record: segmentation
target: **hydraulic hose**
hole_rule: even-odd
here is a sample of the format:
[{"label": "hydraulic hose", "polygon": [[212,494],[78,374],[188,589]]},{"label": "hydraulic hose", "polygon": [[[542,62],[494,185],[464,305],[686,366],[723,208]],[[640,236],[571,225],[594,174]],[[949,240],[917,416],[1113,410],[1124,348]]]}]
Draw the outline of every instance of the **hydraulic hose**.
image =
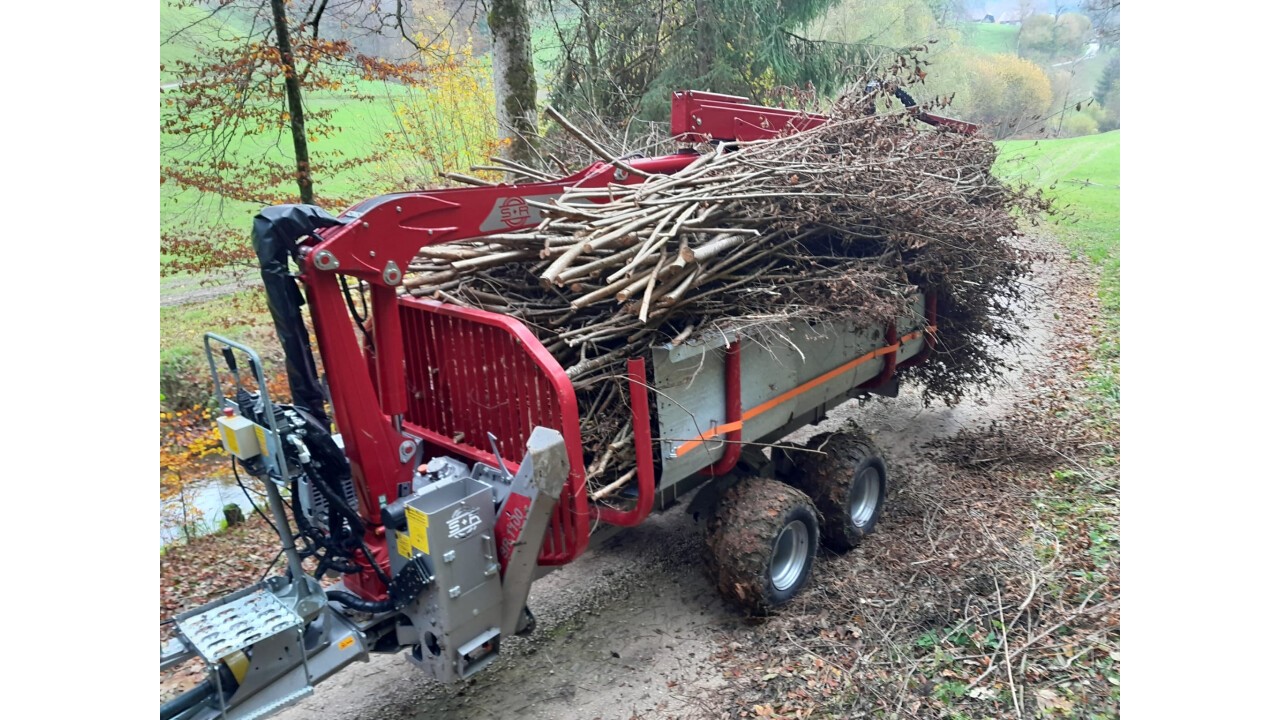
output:
[{"label": "hydraulic hose", "polygon": [[194,708],[213,697],[215,690],[213,683],[207,678],[192,689],[161,705],[160,710],[160,720],[172,720],[183,713]]},{"label": "hydraulic hose", "polygon": [[371,601],[360,598],[353,594],[343,591],[331,590],[326,592],[326,597],[330,600],[337,602],[351,609],[361,612],[372,614],[378,614],[391,611],[396,609],[393,599],[389,599],[381,601]]}]

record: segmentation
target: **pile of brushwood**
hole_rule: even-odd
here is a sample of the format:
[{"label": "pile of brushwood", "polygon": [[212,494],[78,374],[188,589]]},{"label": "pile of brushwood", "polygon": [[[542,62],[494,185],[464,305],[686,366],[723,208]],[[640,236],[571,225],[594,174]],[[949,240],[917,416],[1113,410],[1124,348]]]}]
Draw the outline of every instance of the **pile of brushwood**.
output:
[{"label": "pile of brushwood", "polygon": [[[596,497],[625,483],[634,464],[624,369],[625,360],[659,344],[674,344],[748,326],[766,344],[770,330],[799,322],[880,325],[908,311],[909,298],[921,288],[938,294],[938,352],[932,361],[908,370],[928,396],[954,401],[962,392],[991,381],[1003,367],[997,350],[1019,339],[1014,316],[1030,261],[1015,244],[1019,216],[1033,217],[1050,208],[1039,195],[1001,183],[991,172],[998,152],[990,141],[925,125],[906,111],[866,114],[875,97],[861,96],[838,100],[823,125],[767,140],[716,144],[678,173],[645,177],[643,183],[568,191],[556,201],[537,205],[546,219],[534,230],[424,248],[409,269],[417,274],[405,282],[413,294],[506,314],[526,322],[567,371],[578,392],[589,481]],[[621,171],[645,175],[616,157],[609,158]]]}]

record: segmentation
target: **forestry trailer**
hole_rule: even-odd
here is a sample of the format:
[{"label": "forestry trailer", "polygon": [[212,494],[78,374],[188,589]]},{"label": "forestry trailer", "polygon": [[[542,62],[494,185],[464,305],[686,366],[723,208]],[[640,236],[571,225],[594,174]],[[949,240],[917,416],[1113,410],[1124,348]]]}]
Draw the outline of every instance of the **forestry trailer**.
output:
[{"label": "forestry trailer", "polygon": [[[886,327],[843,327],[820,335],[801,325],[769,349],[730,333],[657,347],[626,364],[636,466],[622,477],[624,506],[594,502],[587,488],[577,398],[565,370],[524,323],[505,315],[400,293],[408,264],[424,246],[537,227],[543,206],[569,189],[643,182],[619,163],[601,162],[556,181],[389,194],[359,203],[335,218],[312,206],[268,207],[256,218],[253,237],[275,326],[283,344],[292,404],[269,398],[262,360],[251,348],[210,333],[204,342],[223,415],[216,420],[232,461],[262,482],[287,565],[286,572],[174,617],[174,637],[162,646],[161,670],[198,657],[208,674],[198,687],[162,705],[161,719],[263,718],[310,694],[315,684],[371,653],[398,653],[442,683],[468,678],[496,660],[507,637],[532,629],[527,596],[534,579],[579,557],[604,528],[633,526],[696,490],[688,510],[711,521],[714,579],[730,600],[758,611],[786,602],[806,583],[818,542],[846,551],[874,528],[886,497],[887,467],[867,438],[851,432],[824,438],[824,453],[797,453],[794,463],[758,449],[822,418],[835,406],[868,393],[896,394],[896,370],[926,360],[935,345],[936,301],[926,293],[915,296],[912,311]],[[673,95],[672,133],[689,144],[758,140],[824,123],[822,116],[747,104],[743,97],[679,91]],[[700,157],[692,150],[661,157],[629,159],[627,166],[648,175],[675,173]],[[366,322],[356,323],[348,283],[358,280],[371,288]],[[300,309],[306,299],[325,376],[320,383]],[[970,134],[972,125],[917,112],[918,119]],[[717,545],[716,534],[737,540]],[[341,580],[324,588],[324,576]]]}]

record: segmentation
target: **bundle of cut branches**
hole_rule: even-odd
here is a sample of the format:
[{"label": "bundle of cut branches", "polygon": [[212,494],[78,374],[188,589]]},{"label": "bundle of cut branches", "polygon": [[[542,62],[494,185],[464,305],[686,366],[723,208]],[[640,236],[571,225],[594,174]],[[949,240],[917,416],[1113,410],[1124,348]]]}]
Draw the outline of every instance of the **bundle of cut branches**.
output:
[{"label": "bundle of cut branches", "polygon": [[[545,219],[536,230],[424,248],[409,270],[417,274],[406,281],[411,293],[511,315],[527,323],[568,371],[578,393],[592,491],[602,497],[625,482],[633,461],[623,379],[623,361],[662,343],[679,344],[704,333],[735,328],[846,320],[877,326],[908,311],[909,299],[919,288],[938,293],[939,358],[911,370],[930,396],[954,401],[964,389],[990,382],[1004,367],[997,349],[1019,338],[1011,320],[1030,263],[1008,239],[1018,235],[1017,216],[1048,209],[1041,197],[1006,185],[991,173],[997,150],[987,140],[925,126],[906,113],[866,115],[866,96],[838,102],[829,122],[805,131],[761,141],[719,144],[675,174],[649,176],[640,184],[570,190],[551,203],[537,204]],[[623,171],[644,174],[613,157]]]}]

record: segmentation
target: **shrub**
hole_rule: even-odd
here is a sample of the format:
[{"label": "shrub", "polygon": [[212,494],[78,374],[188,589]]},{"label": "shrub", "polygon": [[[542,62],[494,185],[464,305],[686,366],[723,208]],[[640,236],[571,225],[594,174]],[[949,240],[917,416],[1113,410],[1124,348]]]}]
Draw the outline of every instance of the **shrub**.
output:
[{"label": "shrub", "polygon": [[1098,122],[1091,113],[1069,111],[1067,116],[1063,121],[1059,137],[1075,137],[1085,135],[1096,134],[1099,130]]},{"label": "shrub", "polygon": [[211,394],[207,374],[207,366],[203,366],[203,357],[198,358],[184,356],[162,359],[160,365],[160,388],[162,408],[172,411],[182,409],[204,407],[209,403]]},{"label": "shrub", "polygon": [[1024,20],[1019,31],[1019,53],[1024,56],[1045,60],[1075,57],[1082,52],[1084,43],[1092,24],[1086,16],[1076,13],[1064,13],[1057,17],[1044,14],[1032,15]]},{"label": "shrub", "polygon": [[969,101],[972,119],[984,125],[990,133],[997,137],[1006,137],[1017,131],[1021,125],[1038,116],[1043,116],[1048,109],[1052,100],[1051,84],[1045,72],[1033,62],[1010,55],[998,55],[974,59],[969,84]]}]

